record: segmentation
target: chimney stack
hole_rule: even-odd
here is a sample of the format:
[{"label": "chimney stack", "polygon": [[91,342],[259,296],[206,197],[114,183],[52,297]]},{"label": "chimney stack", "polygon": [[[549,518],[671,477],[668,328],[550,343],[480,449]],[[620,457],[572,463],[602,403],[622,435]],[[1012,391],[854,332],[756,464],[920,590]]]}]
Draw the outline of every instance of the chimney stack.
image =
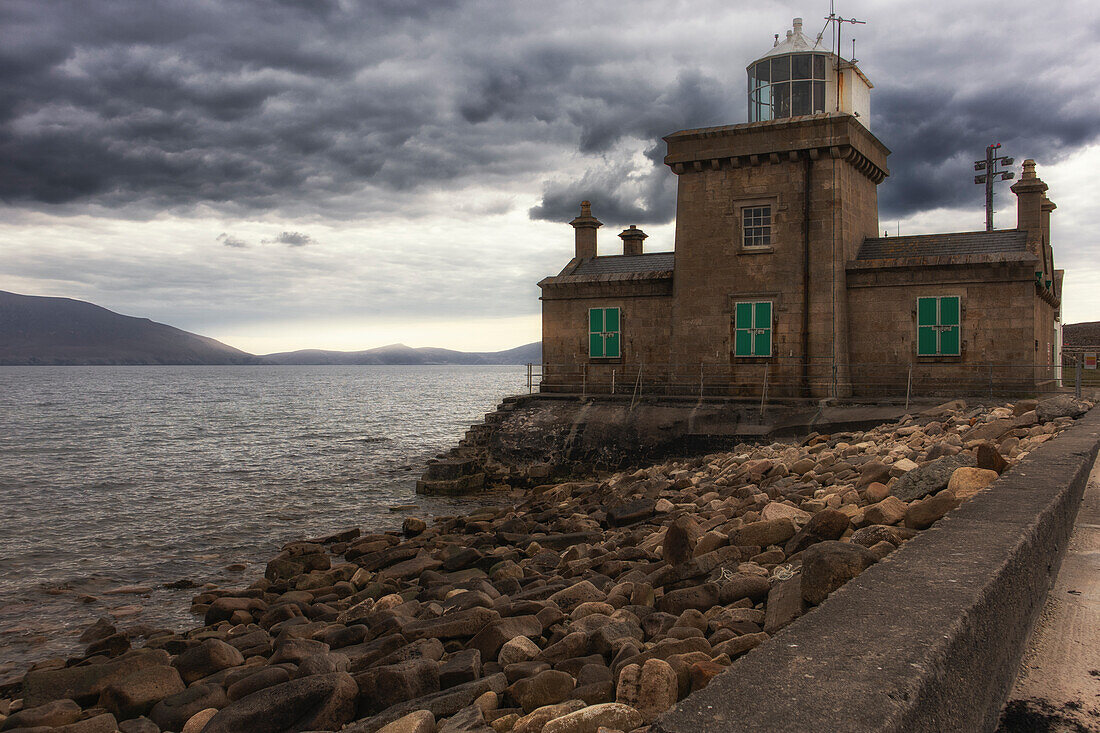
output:
[{"label": "chimney stack", "polygon": [[575,230],[575,258],[579,260],[593,259],[597,254],[597,229],[602,226],[602,222],[592,216],[590,201],[581,201],[581,214],[569,223]]},{"label": "chimney stack", "polygon": [[643,252],[643,242],[648,236],[634,225],[630,225],[628,229],[625,230],[618,235],[623,240],[623,255],[641,255]]},{"label": "chimney stack", "polygon": [[1043,202],[1048,186],[1036,176],[1034,159],[1026,159],[1023,164],[1023,172],[1020,179],[1010,188],[1017,196],[1017,229],[1028,232],[1026,241],[1028,250],[1042,259],[1044,239],[1043,224]]}]

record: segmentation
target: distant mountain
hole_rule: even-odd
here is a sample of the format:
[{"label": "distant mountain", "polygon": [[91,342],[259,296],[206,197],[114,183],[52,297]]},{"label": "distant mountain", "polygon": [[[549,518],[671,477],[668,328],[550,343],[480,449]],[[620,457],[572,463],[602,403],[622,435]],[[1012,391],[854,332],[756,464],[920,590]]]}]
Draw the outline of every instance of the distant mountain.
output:
[{"label": "distant mountain", "polygon": [[286,365],[492,365],[539,363],[541,359],[541,341],[499,352],[464,352],[432,347],[414,348],[400,343],[361,351],[348,351],[305,350],[268,354],[261,357],[265,362]]},{"label": "distant mountain", "polygon": [[143,318],[125,316],[86,302],[63,298],[29,296],[0,291],[0,365],[133,365],[254,364],[260,362],[256,357],[215,340]]},{"label": "distant mountain", "polygon": [[1065,324],[1063,327],[1063,341],[1066,346],[1100,346],[1100,321],[1071,324]]},{"label": "distant mountain", "polygon": [[237,364],[310,365],[379,365],[464,364],[475,365],[540,363],[542,343],[538,342],[499,352],[464,352],[438,348],[413,348],[400,344],[353,352],[308,350],[271,354],[259,357],[234,348],[215,340],[147,319],[125,316],[87,302],[63,298],[30,296],[0,291],[0,365],[214,365]]}]

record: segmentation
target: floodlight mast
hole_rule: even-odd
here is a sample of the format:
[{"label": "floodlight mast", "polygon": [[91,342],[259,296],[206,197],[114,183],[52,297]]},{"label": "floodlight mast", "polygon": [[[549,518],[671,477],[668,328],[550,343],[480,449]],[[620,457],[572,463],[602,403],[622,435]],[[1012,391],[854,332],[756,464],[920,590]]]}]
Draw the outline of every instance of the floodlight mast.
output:
[{"label": "floodlight mast", "polygon": [[975,184],[985,184],[986,212],[986,231],[993,231],[993,198],[994,192],[992,183],[996,180],[1008,180],[1015,177],[1015,172],[998,170],[998,165],[1010,166],[1014,165],[1014,159],[1006,156],[994,156],[995,151],[1001,147],[1001,143],[994,143],[986,147],[986,159],[974,162],[974,171],[985,171],[985,173],[974,177]]}]

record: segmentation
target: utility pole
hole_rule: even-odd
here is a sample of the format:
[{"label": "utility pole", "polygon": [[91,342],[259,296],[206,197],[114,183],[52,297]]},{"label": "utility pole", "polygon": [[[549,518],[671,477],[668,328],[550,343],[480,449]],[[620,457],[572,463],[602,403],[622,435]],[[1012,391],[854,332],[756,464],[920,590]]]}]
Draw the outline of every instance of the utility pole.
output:
[{"label": "utility pole", "polygon": [[1010,166],[1014,164],[1014,158],[1003,156],[995,156],[995,152],[1002,146],[999,142],[987,146],[985,160],[974,161],[974,171],[985,171],[985,173],[974,177],[975,184],[985,184],[986,231],[993,231],[993,197],[994,193],[993,184],[994,180],[1008,180],[1015,177],[1015,172],[999,170],[997,165]]}]

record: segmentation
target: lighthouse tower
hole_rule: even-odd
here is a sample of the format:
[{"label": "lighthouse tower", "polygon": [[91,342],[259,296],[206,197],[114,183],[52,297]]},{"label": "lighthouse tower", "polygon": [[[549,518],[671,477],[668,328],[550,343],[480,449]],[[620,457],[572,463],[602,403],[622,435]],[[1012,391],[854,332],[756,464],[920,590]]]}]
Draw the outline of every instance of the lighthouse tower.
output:
[{"label": "lighthouse tower", "polygon": [[802,396],[844,396],[850,392],[846,273],[846,263],[854,258],[864,239],[878,235],[877,186],[887,175],[888,149],[869,132],[871,84],[852,62],[842,60],[803,33],[801,20],[796,18],[785,39],[748,66],[749,122],[740,124],[682,131],[668,135],[665,162],[677,176],[675,313],[671,353],[686,364],[729,360],[735,378],[750,381],[767,373],[770,384],[801,384]]}]

